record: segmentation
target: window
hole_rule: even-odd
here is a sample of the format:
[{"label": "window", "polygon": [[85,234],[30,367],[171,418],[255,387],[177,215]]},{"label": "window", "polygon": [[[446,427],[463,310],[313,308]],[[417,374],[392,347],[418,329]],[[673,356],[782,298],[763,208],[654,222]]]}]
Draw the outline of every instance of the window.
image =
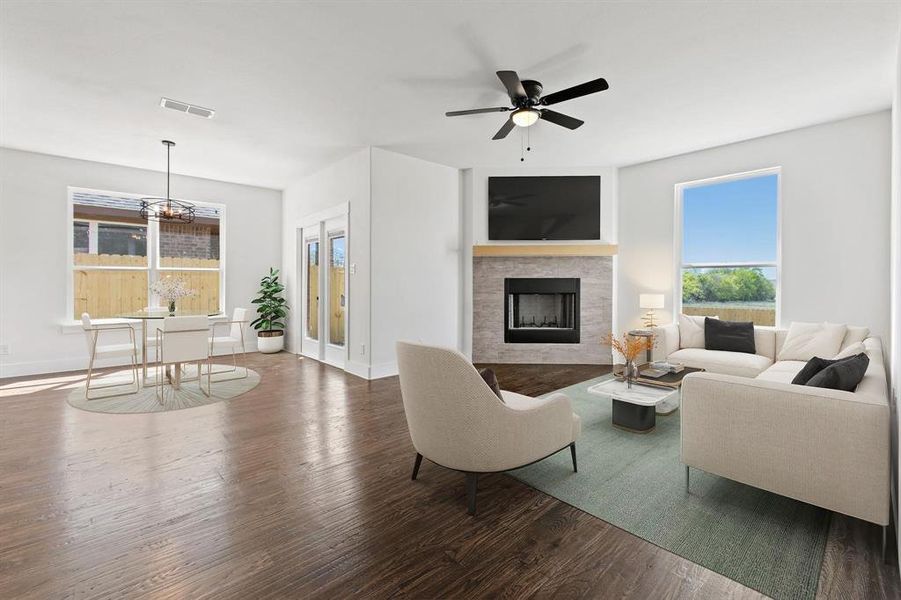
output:
[{"label": "window", "polygon": [[307,337],[314,340],[318,340],[319,336],[318,330],[319,314],[319,243],[317,239],[312,239],[306,241],[307,269],[307,277],[308,281],[306,303],[306,333]]},{"label": "window", "polygon": [[160,277],[181,276],[196,295],[179,301],[178,306],[185,310],[219,311],[224,307],[221,292],[223,283],[220,247],[222,208],[209,205],[197,206],[195,223],[179,224],[148,222],[139,218],[140,198],[130,195],[72,189],[72,253],[73,284],[71,289],[72,315],[77,320],[84,311],[96,318],[108,318],[149,306],[162,306],[163,302],[149,293],[149,285]]},{"label": "window", "polygon": [[779,259],[779,169],[763,171],[677,185],[677,227],[676,240],[680,247],[676,255],[680,257],[677,297],[681,299],[681,312],[690,315],[717,316],[722,319],[736,321],[752,321],[757,325],[776,325],[777,311]]}]

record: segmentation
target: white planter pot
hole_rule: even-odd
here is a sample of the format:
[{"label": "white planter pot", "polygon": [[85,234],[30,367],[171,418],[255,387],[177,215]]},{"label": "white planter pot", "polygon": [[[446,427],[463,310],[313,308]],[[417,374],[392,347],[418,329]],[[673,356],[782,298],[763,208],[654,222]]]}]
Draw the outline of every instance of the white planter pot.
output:
[{"label": "white planter pot", "polygon": [[273,336],[264,336],[258,335],[257,344],[258,351],[262,353],[276,353],[281,351],[284,346],[284,332],[281,332],[281,335]]}]

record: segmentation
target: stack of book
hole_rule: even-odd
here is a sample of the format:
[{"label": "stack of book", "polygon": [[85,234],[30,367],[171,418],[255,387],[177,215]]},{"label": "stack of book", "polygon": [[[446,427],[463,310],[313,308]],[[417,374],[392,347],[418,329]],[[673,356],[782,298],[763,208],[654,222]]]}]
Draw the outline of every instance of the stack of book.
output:
[{"label": "stack of book", "polygon": [[680,363],[671,363],[664,361],[656,361],[649,364],[647,368],[641,371],[640,375],[644,377],[658,378],[671,373],[680,373],[685,367]]}]

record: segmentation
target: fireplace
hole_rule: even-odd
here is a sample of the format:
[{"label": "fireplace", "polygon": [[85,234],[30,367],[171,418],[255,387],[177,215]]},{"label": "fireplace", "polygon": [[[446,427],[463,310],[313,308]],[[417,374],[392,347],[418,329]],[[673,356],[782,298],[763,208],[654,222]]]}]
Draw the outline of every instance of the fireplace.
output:
[{"label": "fireplace", "polygon": [[508,278],[504,280],[505,310],[504,343],[545,343],[576,344],[580,343],[580,278]]}]

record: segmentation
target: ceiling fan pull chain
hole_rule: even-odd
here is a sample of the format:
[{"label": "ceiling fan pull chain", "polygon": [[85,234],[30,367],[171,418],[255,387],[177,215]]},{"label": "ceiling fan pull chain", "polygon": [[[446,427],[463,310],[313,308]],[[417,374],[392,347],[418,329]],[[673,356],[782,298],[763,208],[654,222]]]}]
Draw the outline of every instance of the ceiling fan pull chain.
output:
[{"label": "ceiling fan pull chain", "polygon": [[527,144],[526,151],[529,152],[531,151],[530,142],[530,134],[531,128],[527,128],[526,130],[527,140]]},{"label": "ceiling fan pull chain", "polygon": [[526,134],[525,132],[521,131],[520,147],[521,159],[520,157],[521,162],[524,162],[524,156],[523,147],[524,145],[523,141]]}]

